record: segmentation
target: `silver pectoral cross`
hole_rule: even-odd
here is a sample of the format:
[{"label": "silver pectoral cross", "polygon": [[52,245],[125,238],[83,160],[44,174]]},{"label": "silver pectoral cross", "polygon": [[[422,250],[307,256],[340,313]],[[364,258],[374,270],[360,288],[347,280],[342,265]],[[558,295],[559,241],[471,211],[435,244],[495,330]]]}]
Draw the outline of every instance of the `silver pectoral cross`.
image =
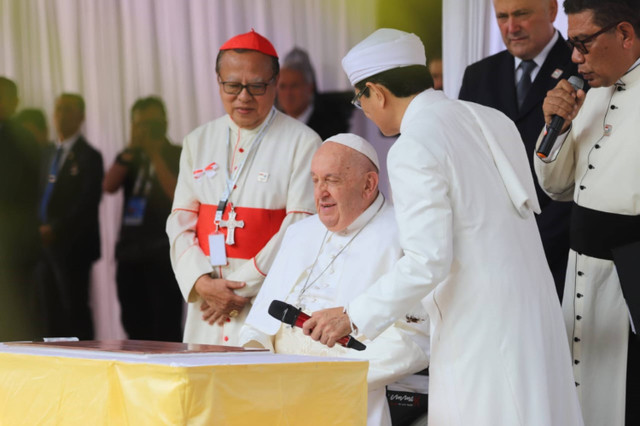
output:
[{"label": "silver pectoral cross", "polygon": [[232,207],[229,213],[227,220],[221,220],[220,225],[222,227],[227,227],[227,235],[225,241],[227,245],[235,245],[234,233],[235,235],[235,228],[244,228],[244,221],[240,220],[241,221],[236,221],[236,214],[234,208]]}]

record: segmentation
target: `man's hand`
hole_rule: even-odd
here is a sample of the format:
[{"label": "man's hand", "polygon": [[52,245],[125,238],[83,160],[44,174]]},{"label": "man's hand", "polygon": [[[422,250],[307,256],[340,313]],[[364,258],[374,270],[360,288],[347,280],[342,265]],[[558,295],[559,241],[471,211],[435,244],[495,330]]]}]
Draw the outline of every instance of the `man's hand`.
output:
[{"label": "man's hand", "polygon": [[551,122],[553,115],[557,115],[563,118],[565,121],[560,133],[566,132],[570,125],[572,120],[576,117],[585,99],[586,93],[581,89],[576,91],[567,80],[564,79],[559,81],[554,89],[548,91],[543,103],[544,120],[548,126]]},{"label": "man's hand", "polygon": [[343,307],[337,307],[314,312],[311,317],[303,325],[303,330],[304,334],[308,335],[313,339],[322,343],[331,348],[335,345],[336,341],[343,337],[348,335],[351,331],[351,325],[349,317],[344,311]]},{"label": "man's hand", "polygon": [[203,314],[203,319],[211,324],[223,325],[226,319],[230,317],[230,313],[234,311],[240,312],[250,299],[236,295],[233,290],[245,287],[245,283],[223,279],[215,279],[206,274],[199,277],[195,284],[194,289],[204,301],[201,307]]}]

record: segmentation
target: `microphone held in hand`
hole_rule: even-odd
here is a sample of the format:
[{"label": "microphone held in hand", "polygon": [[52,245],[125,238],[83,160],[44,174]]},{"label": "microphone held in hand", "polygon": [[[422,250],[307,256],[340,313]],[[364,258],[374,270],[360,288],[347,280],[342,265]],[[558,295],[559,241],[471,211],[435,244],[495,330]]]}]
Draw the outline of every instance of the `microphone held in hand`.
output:
[{"label": "microphone held in hand", "polygon": [[[553,115],[551,122],[546,131],[542,141],[537,151],[537,156],[543,159],[547,158],[553,147],[560,133],[565,121],[561,116]],[[582,89],[584,82],[579,76],[571,76],[568,81],[576,91]]]},{"label": "microphone held in hand", "polygon": [[[273,300],[269,307],[268,312],[271,316],[284,323],[293,326],[301,328],[306,321],[311,317],[292,305],[278,300]],[[344,336],[336,342],[343,346],[360,351],[366,349],[366,346],[351,336]]]}]

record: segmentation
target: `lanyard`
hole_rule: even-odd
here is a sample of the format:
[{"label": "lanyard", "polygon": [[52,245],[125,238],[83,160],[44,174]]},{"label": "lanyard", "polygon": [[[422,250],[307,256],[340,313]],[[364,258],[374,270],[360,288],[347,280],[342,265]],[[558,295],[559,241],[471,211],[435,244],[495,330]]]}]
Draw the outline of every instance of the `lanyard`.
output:
[{"label": "lanyard", "polygon": [[[251,157],[253,161],[254,156],[250,156],[258,147],[275,117],[275,108],[272,107],[270,114],[251,144],[244,159],[238,166],[231,176],[229,174],[229,167],[225,168],[225,176],[226,186],[218,205],[216,211],[214,222],[217,226],[222,219],[222,216],[230,196],[233,191],[247,160]],[[227,159],[229,156],[229,152],[231,149],[231,131],[228,127],[227,136]]]}]

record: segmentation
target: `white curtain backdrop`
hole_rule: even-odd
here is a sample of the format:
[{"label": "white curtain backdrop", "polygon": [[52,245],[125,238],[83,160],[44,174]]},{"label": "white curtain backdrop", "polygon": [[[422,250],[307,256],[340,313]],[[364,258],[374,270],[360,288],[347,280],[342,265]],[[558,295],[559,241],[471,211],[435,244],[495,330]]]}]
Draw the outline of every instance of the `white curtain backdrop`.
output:
[{"label": "white curtain backdrop", "polygon": [[[102,154],[106,168],[111,165],[116,155],[127,143],[129,132],[129,108],[138,97],[156,94],[165,100],[168,113],[170,138],[178,144],[191,129],[224,113],[219,97],[215,74],[215,60],[219,46],[231,36],[254,29],[270,39],[282,58],[294,45],[307,49],[315,66],[320,90],[348,90],[350,86],[340,67],[340,60],[349,49],[375,29],[374,7],[365,0],[0,0],[0,74],[14,80],[19,85],[20,107],[43,108],[50,122],[55,97],[62,92],[77,92],[85,97],[87,110],[84,132],[88,139]],[[104,195],[100,208],[102,257],[93,270],[92,298],[96,327],[96,339],[123,338],[115,287],[114,248],[118,232],[121,210],[121,196]]]},{"label": "white curtain backdrop", "polygon": [[[448,97],[457,99],[465,68],[470,64],[505,49],[496,21],[492,0],[443,0],[443,20],[442,25],[444,85],[444,90]],[[560,0],[558,14],[555,21],[555,26],[566,39],[567,32],[567,19],[562,9]]]}]

